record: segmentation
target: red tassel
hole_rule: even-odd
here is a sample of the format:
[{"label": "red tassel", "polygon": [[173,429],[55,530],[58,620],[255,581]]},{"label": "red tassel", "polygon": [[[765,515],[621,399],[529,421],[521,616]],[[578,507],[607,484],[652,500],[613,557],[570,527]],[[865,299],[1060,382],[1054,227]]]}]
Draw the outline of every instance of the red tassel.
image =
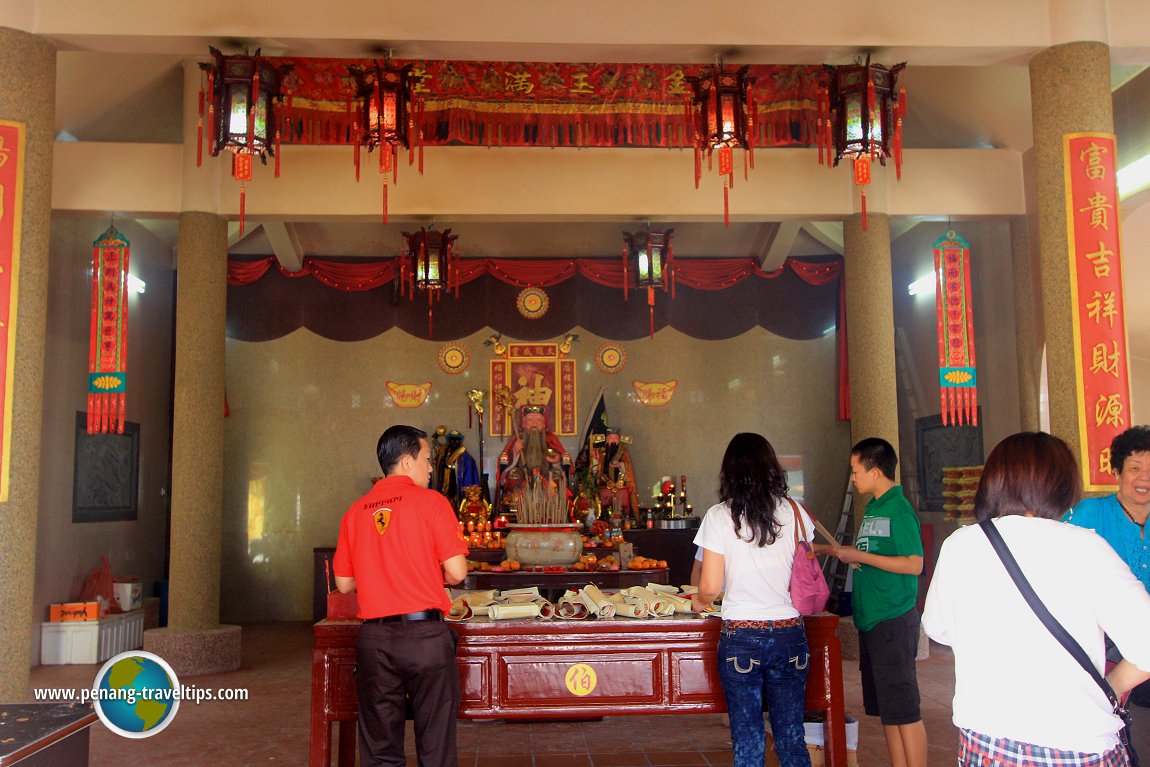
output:
[{"label": "red tassel", "polygon": [[383,179],[382,202],[382,213],[383,223],[387,224],[389,219],[388,210],[388,181],[385,175]]},{"label": "red tassel", "polygon": [[623,288],[624,300],[626,301],[628,297],[629,277],[629,272],[628,253],[626,247],[623,248]]},{"label": "red tassel", "polygon": [[360,180],[361,170],[361,145],[358,139],[359,132],[358,127],[358,123],[353,123],[353,135],[357,137],[354,142],[353,155],[353,161],[355,169],[355,177],[357,184]]},{"label": "red tassel", "polygon": [[978,424],[978,395],[976,386],[970,389],[971,393],[971,401],[972,425],[977,426]]},{"label": "red tassel", "polygon": [[649,336],[653,339],[654,330],[654,326],[653,305],[649,309]]},{"label": "red tassel", "polygon": [[468,419],[469,417],[468,426],[469,431],[473,428],[472,413],[472,409],[469,405],[468,410]]},{"label": "red tassel", "polygon": [[949,425],[949,421],[946,403],[946,389],[941,387],[940,388],[940,412],[943,424],[945,426]]},{"label": "red tassel", "polygon": [[902,154],[903,147],[902,138],[902,116],[897,118],[893,139],[893,150],[896,172],[896,180],[901,180]]},{"label": "red tassel", "polygon": [[[282,124],[276,129],[274,153],[275,154],[274,173],[275,178],[280,178],[281,162],[281,154],[280,149],[281,145],[280,138]],[[281,124],[282,122],[282,114],[281,116]]]},{"label": "red tassel", "polygon": [[245,231],[246,194],[245,184],[241,181],[239,208],[239,233],[242,237]]},{"label": "red tassel", "polygon": [[861,222],[863,231],[867,231],[867,200],[865,187],[861,191],[861,211],[862,217]]},{"label": "red tassel", "polygon": [[729,227],[729,187],[725,179],[724,181],[724,226]]},{"label": "red tassel", "polygon": [[694,177],[695,189],[698,190],[701,176],[701,153],[699,148],[696,144],[694,151]]},{"label": "red tassel", "polygon": [[201,78],[201,86],[198,96],[197,140],[197,167],[202,166],[203,123],[205,96]]},{"label": "red tassel", "polygon": [[670,243],[668,241],[667,248],[667,262],[666,271],[669,277],[671,289],[671,297],[673,301],[675,297],[675,279],[674,264],[673,249]]},{"label": "red tassel", "polygon": [[118,411],[119,411],[117,427],[117,433],[123,434],[126,415],[126,408],[125,393],[119,393],[118,398]]},{"label": "red tassel", "polygon": [[247,137],[247,148],[254,151],[254,131],[256,110],[256,106],[259,96],[259,87],[258,58],[257,60],[257,67],[253,78],[251,90],[251,101],[248,106]]}]

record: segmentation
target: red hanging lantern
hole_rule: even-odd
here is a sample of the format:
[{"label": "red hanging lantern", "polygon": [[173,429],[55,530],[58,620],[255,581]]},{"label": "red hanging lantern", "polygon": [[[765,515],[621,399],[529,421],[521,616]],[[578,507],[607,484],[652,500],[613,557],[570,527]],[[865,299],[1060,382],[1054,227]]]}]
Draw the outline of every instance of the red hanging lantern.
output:
[{"label": "red hanging lantern", "polygon": [[897,86],[904,62],[888,68],[870,62],[869,55],[864,64],[845,66],[824,65],[829,75],[827,86],[818,90],[819,112],[816,131],[820,163],[836,166],[844,156],[853,160],[855,183],[861,193],[863,230],[866,230],[866,186],[870,181],[870,164],[875,160],[885,166],[887,157],[894,157],[897,178],[901,180],[902,146],[902,120],[905,113],[905,91]]},{"label": "red hanging lantern", "polygon": [[415,233],[402,232],[405,242],[405,252],[401,259],[399,275],[401,293],[406,289],[410,298],[414,299],[414,289],[426,291],[428,300],[428,334],[433,335],[432,310],[443,294],[453,288],[458,291],[455,272],[458,265],[459,251],[457,244],[458,235],[451,235],[451,229],[440,231],[423,227]]},{"label": "red hanging lantern", "polygon": [[92,296],[87,426],[88,433],[123,433],[126,413],[126,364],[128,333],[128,279],[130,242],[111,225],[93,244],[92,277]]},{"label": "red hanging lantern", "polygon": [[625,247],[624,252],[624,296],[626,300],[630,268],[634,269],[638,287],[646,290],[650,322],[650,334],[653,338],[654,328],[653,312],[655,301],[655,289],[660,286],[666,293],[669,285],[674,299],[674,286],[673,251],[671,243],[673,228],[662,232],[652,231],[648,225],[645,232],[632,233],[624,232]]},{"label": "red hanging lantern", "polygon": [[372,68],[348,67],[348,71],[354,82],[356,107],[354,112],[352,137],[357,182],[360,174],[361,145],[370,152],[379,150],[379,172],[383,175],[382,216],[384,224],[388,223],[388,172],[393,183],[397,180],[398,153],[401,148],[408,150],[409,165],[413,164],[418,153],[418,173],[423,174],[423,136],[418,126],[422,117],[423,101],[415,97],[412,64],[399,67],[391,65],[390,58],[381,63],[377,60]]},{"label": "red hanging lantern", "polygon": [[697,189],[701,175],[702,157],[706,155],[709,165],[713,153],[718,152],[719,172],[724,182],[724,226],[729,225],[729,190],[734,184],[734,149],[744,149],[744,175],[746,179],[748,167],[753,167],[753,132],[754,108],[750,89],[756,78],[748,77],[749,65],[735,70],[724,69],[721,62],[704,70],[699,75],[685,78],[692,88],[692,98],[688,111],[694,132],[695,184]]},{"label": "red hanging lantern", "polygon": [[[225,150],[233,153],[233,177],[240,182],[240,233],[244,233],[246,192],[245,182],[252,179],[252,157],[257,156],[266,166],[268,156],[276,157],[275,176],[279,177],[279,148],[282,117],[277,105],[283,102],[282,82],[292,65],[273,66],[256,50],[255,55],[225,55],[213,47],[209,47],[213,62],[199,64],[207,76],[206,94],[201,87],[197,131],[197,141],[203,141],[203,122],[205,105],[207,113],[209,151],[213,157]],[[197,165],[202,164],[202,146],[197,145]]]}]

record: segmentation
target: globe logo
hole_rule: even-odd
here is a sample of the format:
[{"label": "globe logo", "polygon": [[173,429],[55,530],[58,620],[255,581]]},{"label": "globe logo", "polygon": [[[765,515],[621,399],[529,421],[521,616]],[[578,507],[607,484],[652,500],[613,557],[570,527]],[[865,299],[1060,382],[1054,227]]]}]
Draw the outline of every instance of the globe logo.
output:
[{"label": "globe logo", "polygon": [[117,655],[106,662],[99,671],[93,684],[92,695],[95,711],[103,723],[114,732],[127,738],[147,738],[163,730],[174,718],[179,707],[180,687],[177,677],[170,665],[156,654],[142,651],[131,651]]}]

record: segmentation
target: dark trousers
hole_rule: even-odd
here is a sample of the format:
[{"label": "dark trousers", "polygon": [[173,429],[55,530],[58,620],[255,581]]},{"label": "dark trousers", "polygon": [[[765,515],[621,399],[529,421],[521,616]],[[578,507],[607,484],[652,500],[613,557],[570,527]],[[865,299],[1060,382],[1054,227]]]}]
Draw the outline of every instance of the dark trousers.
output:
[{"label": "dark trousers", "polygon": [[421,621],[410,623],[364,623],[357,644],[357,687],[359,702],[359,747],[361,767],[403,767],[406,762],[404,750],[405,693],[411,697],[419,767],[457,767],[456,720],[460,702],[459,674],[455,660],[456,637],[447,625],[439,621]]}]

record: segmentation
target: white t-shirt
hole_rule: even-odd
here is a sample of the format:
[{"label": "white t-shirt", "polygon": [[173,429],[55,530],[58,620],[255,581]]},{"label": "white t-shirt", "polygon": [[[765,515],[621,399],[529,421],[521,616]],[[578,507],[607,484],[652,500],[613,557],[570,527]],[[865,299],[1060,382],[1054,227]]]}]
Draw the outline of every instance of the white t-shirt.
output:
[{"label": "white t-shirt", "polygon": [[[788,501],[784,499],[775,511],[775,517],[783,523],[774,543],[760,547],[751,542],[753,531],[744,523],[737,537],[727,503],[719,503],[709,509],[694,540],[701,547],[723,556],[725,589],[722,606],[722,618],[727,619],[754,620],[776,620],[797,617],[799,613],[792,604],[789,592],[791,569],[795,551],[794,514]],[[800,504],[807,540],[813,539],[814,528],[809,516]]]},{"label": "white t-shirt", "polygon": [[[953,648],[955,657],[954,725],[991,736],[1086,753],[1101,753],[1117,745],[1121,723],[1100,688],[1034,615],[980,528],[976,525],[955,531],[942,546],[926,600],[921,624],[929,637]],[[1083,648],[1099,670],[1104,670],[1104,632],[1109,635],[1127,659],[1139,667],[1150,671],[1150,595],[1108,544],[1093,531],[1052,520],[1010,515],[994,522],[1041,601]]]}]

